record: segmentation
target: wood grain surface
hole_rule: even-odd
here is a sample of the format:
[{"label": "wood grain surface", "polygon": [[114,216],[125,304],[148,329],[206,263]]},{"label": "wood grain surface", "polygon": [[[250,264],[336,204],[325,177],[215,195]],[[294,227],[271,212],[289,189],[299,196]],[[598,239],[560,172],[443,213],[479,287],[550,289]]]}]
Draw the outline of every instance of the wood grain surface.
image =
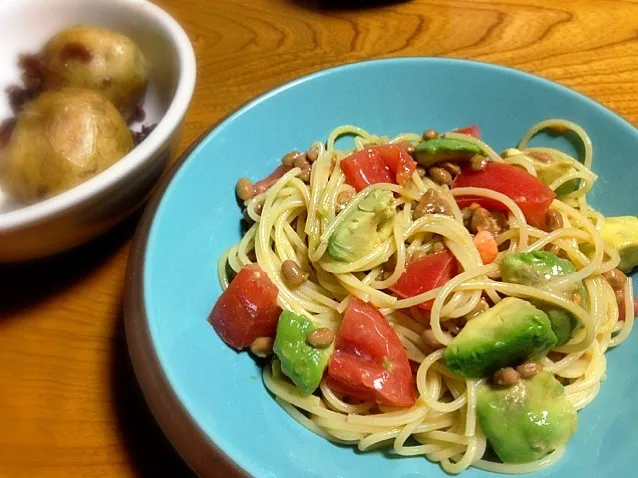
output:
[{"label": "wood grain surface", "polygon": [[[330,66],[370,58],[419,55],[470,58],[519,68],[565,84],[605,104],[638,125],[638,3],[632,0],[440,1],[376,2],[289,0],[162,0],[158,2],[180,21],[189,34],[198,56],[198,84],[182,141],[182,150],[219,119],[251,98],[292,78]],[[174,452],[149,413],[131,369],[122,325],[122,293],[129,244],[138,218],[132,217],[107,235],[73,252],[38,263],[0,268],[0,477],[77,477],[192,476],[188,468]]]}]

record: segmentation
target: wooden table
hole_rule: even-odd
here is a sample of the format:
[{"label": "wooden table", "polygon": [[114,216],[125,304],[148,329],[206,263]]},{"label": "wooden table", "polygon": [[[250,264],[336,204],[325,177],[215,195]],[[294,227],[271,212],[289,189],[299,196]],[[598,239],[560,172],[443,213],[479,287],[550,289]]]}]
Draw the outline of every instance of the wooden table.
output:
[{"label": "wooden table", "polygon": [[[183,149],[211,125],[249,99],[294,77],[342,63],[378,57],[424,55],[470,58],[520,68],[568,85],[616,110],[634,124],[638,124],[638,3],[631,0],[535,0],[441,0],[398,2],[335,0],[333,4],[377,4],[373,7],[335,8],[310,0],[163,0],[157,1],[182,23],[194,44],[199,64],[198,85],[188,117],[182,145]],[[66,477],[191,476],[188,468],[173,450],[148,411],[130,366],[122,322],[122,295],[128,249],[138,218],[133,217],[99,240],[68,254],[39,263],[0,269],[0,477]]]}]

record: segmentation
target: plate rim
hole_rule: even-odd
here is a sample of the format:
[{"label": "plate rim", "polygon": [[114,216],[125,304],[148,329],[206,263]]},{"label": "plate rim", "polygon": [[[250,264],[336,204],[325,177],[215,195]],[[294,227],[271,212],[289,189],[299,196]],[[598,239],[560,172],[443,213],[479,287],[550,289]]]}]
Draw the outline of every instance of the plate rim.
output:
[{"label": "plate rim", "polygon": [[200,135],[178,158],[161,179],[146,206],[136,230],[131,246],[125,274],[125,287],[123,303],[125,333],[130,359],[142,393],[154,418],[173,447],[189,467],[199,476],[244,478],[251,476],[212,441],[193,418],[177,395],[160,361],[150,330],[149,317],[146,313],[144,287],[144,267],[149,236],[157,211],[166,191],[183,164],[207,137],[220,125],[228,119],[229,115],[216,122]]},{"label": "plate rim", "polygon": [[172,386],[163,367],[151,336],[149,320],[145,307],[144,280],[144,267],[150,233],[160,205],[167,191],[178,173],[192,155],[215,131],[260,103],[288,89],[300,84],[337,71],[379,63],[424,62],[432,61],[448,63],[468,64],[532,78],[554,88],[558,88],[612,114],[634,130],[638,128],[621,115],[598,101],[562,84],[527,71],[487,62],[465,59],[427,56],[401,56],[351,62],[317,70],[277,86],[250,99],[211,125],[183,152],[160,180],[141,217],[131,245],[126,269],[123,307],[125,331],[130,358],[140,387],[151,412],[172,445],[186,463],[200,477],[233,477],[242,478],[252,476],[219,447],[202,429],[185,407]]}]

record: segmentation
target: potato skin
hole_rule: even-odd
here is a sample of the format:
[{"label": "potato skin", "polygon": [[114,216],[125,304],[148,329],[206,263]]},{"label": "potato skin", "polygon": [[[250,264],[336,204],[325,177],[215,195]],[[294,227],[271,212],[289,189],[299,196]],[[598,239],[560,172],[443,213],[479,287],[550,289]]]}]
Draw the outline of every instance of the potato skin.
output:
[{"label": "potato skin", "polygon": [[132,135],[119,111],[102,95],[87,89],[66,88],[61,90],[46,92],[35,100],[27,104],[17,118],[17,122],[6,147],[0,151],[0,179],[4,190],[22,202],[31,203],[59,194],[87,180],[106,169],[127,154],[133,147]]},{"label": "potato skin", "polygon": [[103,28],[77,26],[61,31],[48,41],[41,51],[44,68],[44,89],[49,90],[67,87],[79,87],[91,89],[100,92],[116,106],[126,120],[131,119],[142,99],[148,86],[148,69],[146,61],[139,47],[129,38],[123,35]]}]

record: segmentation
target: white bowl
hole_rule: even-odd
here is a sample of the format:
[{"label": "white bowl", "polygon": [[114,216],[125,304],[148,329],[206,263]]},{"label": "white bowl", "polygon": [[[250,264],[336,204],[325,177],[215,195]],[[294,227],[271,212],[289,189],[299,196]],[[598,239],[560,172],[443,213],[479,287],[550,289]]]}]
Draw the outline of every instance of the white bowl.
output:
[{"label": "white bowl", "polygon": [[[178,144],[183,121],[194,91],[196,72],[195,54],[186,33],[172,17],[158,7],[144,0],[0,0],[0,91],[11,84],[20,84],[17,62],[19,53],[35,53],[53,35],[64,28],[80,24],[102,26],[128,35],[139,45],[150,65],[150,84],[143,106],[146,113],[145,123],[158,123],[156,129],[138,146],[122,159],[105,171],[68,191],[33,205],[19,206],[0,190],[0,262],[10,262],[39,258],[72,248],[101,234],[135,210],[146,198],[163,171]],[[0,120],[11,115],[6,94],[0,96]]]}]

